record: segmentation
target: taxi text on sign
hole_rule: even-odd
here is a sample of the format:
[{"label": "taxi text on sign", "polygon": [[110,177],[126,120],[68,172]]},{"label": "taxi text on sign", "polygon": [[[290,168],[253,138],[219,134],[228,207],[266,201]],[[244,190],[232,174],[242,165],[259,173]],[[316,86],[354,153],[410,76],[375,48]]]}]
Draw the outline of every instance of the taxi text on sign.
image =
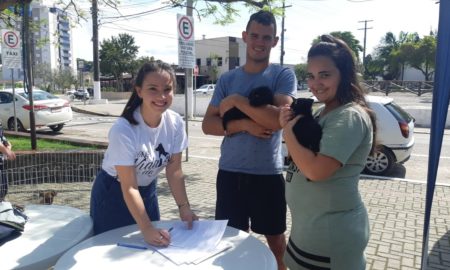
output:
[{"label": "taxi text on sign", "polygon": [[194,24],[193,17],[188,16],[180,14],[177,14],[177,19],[178,41],[178,63],[179,67],[186,68],[194,68],[195,64],[196,64],[195,53]]},{"label": "taxi text on sign", "polygon": [[10,30],[2,29],[1,33],[2,43],[2,59],[3,67],[12,69],[17,68],[22,68],[22,64],[20,34],[18,31],[14,31]]}]

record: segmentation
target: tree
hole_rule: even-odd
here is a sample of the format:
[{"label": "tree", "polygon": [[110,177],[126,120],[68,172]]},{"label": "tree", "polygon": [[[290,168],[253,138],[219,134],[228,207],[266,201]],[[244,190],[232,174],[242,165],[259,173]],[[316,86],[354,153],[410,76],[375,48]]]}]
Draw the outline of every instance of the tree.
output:
[{"label": "tree", "polygon": [[54,71],[54,79],[55,87],[59,89],[70,89],[73,85],[77,85],[77,80],[72,71],[70,68],[65,68],[58,70]]},{"label": "tree", "polygon": [[[259,1],[255,0],[193,0],[193,7],[199,19],[203,17],[204,18],[212,16],[216,24],[224,25],[235,22],[234,18],[239,16],[240,10],[234,6],[239,3],[244,4],[245,7],[251,11],[263,9],[265,10],[269,10],[277,16],[282,16],[282,6],[283,0],[263,0]],[[184,0],[170,0],[169,2],[175,7],[185,7],[188,1]]]},{"label": "tree", "polygon": [[424,76],[426,81],[431,80],[434,73],[435,62],[437,41],[435,36],[430,35],[424,37],[416,42],[410,42],[403,44],[400,48],[400,52],[404,57],[406,63],[412,67],[421,71]]},{"label": "tree", "polygon": [[401,45],[408,42],[414,43],[418,41],[419,37],[417,33],[400,32],[398,39],[392,32],[388,32],[382,39],[379,46],[375,50],[375,57],[378,61],[382,62],[383,68],[383,72],[381,75],[384,80],[394,80],[399,78],[403,71],[406,60],[403,54],[401,54],[400,49]]},{"label": "tree", "polygon": [[50,92],[55,90],[54,79],[54,73],[51,69],[51,68],[50,64],[46,63],[43,63],[36,65],[34,69],[33,68],[34,74],[34,81],[36,85],[40,88]]},{"label": "tree", "polygon": [[306,81],[307,77],[307,64],[305,63],[301,64],[299,64],[295,65],[294,70],[296,76],[298,81],[301,82],[302,82]]},{"label": "tree", "polygon": [[126,33],[122,33],[117,37],[111,37],[111,39],[107,39],[101,43],[101,47],[99,52],[100,66],[103,75],[109,75],[114,76],[118,83],[118,91],[123,91],[123,74],[127,72],[131,73],[133,67],[132,63],[136,58],[138,51],[138,47],[135,43],[134,37]]}]

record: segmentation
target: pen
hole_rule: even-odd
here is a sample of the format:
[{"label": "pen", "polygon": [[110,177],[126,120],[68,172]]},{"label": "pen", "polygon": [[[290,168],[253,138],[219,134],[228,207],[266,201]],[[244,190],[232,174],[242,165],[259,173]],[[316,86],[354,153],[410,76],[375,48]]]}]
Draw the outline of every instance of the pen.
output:
[{"label": "pen", "polygon": [[117,243],[117,246],[125,247],[130,248],[138,249],[142,250],[146,250],[148,248],[146,247],[132,244],[122,243]]},{"label": "pen", "polygon": [[173,229],[173,227],[172,227],[168,229],[168,232],[171,232]]}]

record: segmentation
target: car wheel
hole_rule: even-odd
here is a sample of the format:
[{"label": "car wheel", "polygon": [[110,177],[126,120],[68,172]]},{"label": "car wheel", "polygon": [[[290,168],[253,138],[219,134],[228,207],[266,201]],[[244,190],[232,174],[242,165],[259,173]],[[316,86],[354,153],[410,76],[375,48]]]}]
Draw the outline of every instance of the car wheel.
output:
[{"label": "car wheel", "polygon": [[[7,126],[8,130],[10,130],[14,131],[15,129],[15,123],[14,118],[10,118],[8,121]],[[17,130],[20,131],[26,131],[23,125],[19,119],[17,119]]]},{"label": "car wheel", "polygon": [[390,171],[395,163],[395,159],[394,155],[391,151],[391,150],[384,147],[382,147],[373,155],[368,157],[366,163],[365,168],[363,172],[368,174],[375,175],[387,175]]},{"label": "car wheel", "polygon": [[57,132],[61,130],[63,128],[64,124],[60,124],[56,125],[52,125],[48,127],[51,129],[53,130],[51,131]]}]

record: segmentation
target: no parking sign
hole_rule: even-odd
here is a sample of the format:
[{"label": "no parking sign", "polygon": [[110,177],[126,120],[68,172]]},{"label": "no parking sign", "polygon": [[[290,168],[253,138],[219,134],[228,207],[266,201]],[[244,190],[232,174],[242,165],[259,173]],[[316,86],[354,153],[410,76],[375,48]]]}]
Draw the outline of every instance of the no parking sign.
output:
[{"label": "no parking sign", "polygon": [[3,67],[12,69],[17,68],[22,68],[21,46],[20,43],[20,33],[17,31],[2,29],[1,33],[2,43],[2,59]]},{"label": "no parking sign", "polygon": [[193,18],[185,15],[177,14],[177,21],[178,43],[178,65],[183,68],[194,68],[196,62],[195,55],[194,25]]}]

